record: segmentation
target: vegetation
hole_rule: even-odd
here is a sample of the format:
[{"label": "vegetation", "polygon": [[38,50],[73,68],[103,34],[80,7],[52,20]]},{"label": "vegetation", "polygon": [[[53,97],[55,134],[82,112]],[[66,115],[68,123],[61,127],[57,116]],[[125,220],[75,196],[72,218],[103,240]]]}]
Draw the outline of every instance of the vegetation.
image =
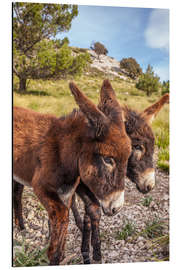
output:
[{"label": "vegetation", "polygon": [[162,91],[161,92],[163,96],[165,93],[169,93],[170,89],[169,91],[170,84],[169,86],[169,80],[167,81],[163,81],[162,86]]},{"label": "vegetation", "polygon": [[138,82],[136,83],[136,87],[141,90],[146,92],[147,96],[153,95],[152,94],[153,92],[157,92],[156,93],[159,91],[160,83],[160,78],[156,75],[155,74],[153,70],[152,66],[148,65],[148,66],[145,73],[142,74],[139,78]]},{"label": "vegetation", "polygon": [[134,58],[130,57],[128,58],[123,58],[120,62],[120,68],[125,70],[127,75],[132,79],[136,79],[142,74],[142,70],[140,66]]},{"label": "vegetation", "polygon": [[98,42],[93,42],[90,48],[95,51],[98,56],[98,59],[100,55],[107,55],[108,51],[104,45],[102,43]]},{"label": "vegetation", "polygon": [[14,266],[18,267],[27,266],[46,266],[50,263],[49,262],[46,252],[47,253],[48,246],[47,246],[41,250],[38,249],[34,250],[29,250],[27,253],[28,248],[27,243],[26,245],[25,241],[24,239],[22,243],[18,243],[17,247],[14,251],[14,256],[13,263],[14,261]]},{"label": "vegetation", "polygon": [[127,220],[124,223],[124,225],[121,231],[116,233],[115,239],[116,238],[118,240],[125,240],[130,236],[131,236],[136,233],[136,228],[135,226],[131,221]]},{"label": "vegetation", "polygon": [[143,198],[142,201],[142,205],[148,207],[149,207],[153,199],[151,196],[147,196]]},{"label": "vegetation", "polygon": [[54,51],[53,42],[47,42],[50,38],[54,37],[59,33],[70,30],[72,20],[78,15],[78,10],[76,5],[69,5],[65,4],[61,5],[56,4],[26,3],[15,2],[13,5],[13,57],[14,55],[13,64],[13,72],[18,76],[19,80],[19,91],[26,91],[27,78],[33,78],[37,73],[40,74],[49,68],[51,69],[48,71],[52,76],[52,73],[55,68],[55,64],[56,52]]}]

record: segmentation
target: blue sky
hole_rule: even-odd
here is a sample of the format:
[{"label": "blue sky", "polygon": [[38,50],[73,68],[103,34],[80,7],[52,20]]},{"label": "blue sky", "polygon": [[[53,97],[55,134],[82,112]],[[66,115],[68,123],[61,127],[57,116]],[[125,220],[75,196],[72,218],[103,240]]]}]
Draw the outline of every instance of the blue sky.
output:
[{"label": "blue sky", "polygon": [[90,48],[92,41],[98,41],[104,44],[108,51],[108,55],[113,57],[119,61],[123,58],[134,57],[145,72],[148,64],[152,65],[155,72],[160,77],[161,81],[169,79],[169,9],[137,8],[116,7],[98,6],[88,6],[78,5],[79,12],[78,16],[72,22],[72,26],[69,32],[58,35],[57,38],[63,39],[66,35],[69,39],[71,46],[75,46],[83,48]]}]

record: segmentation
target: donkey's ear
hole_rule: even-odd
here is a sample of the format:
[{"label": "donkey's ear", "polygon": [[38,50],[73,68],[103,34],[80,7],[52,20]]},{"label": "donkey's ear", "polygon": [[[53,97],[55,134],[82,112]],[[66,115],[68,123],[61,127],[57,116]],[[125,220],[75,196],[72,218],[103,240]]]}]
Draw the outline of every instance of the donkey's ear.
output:
[{"label": "donkey's ear", "polygon": [[144,110],[141,114],[142,118],[143,117],[150,125],[158,113],[164,105],[164,104],[169,103],[169,95],[168,93],[164,95],[160,98],[161,99],[149,107]]},{"label": "donkey's ear", "polygon": [[73,82],[70,82],[69,86],[71,91],[74,96],[75,100],[78,105],[80,109],[84,114],[88,120],[91,126],[93,127],[94,131],[95,137],[99,139],[105,136],[108,130],[109,124],[109,120],[104,114],[104,113],[99,110],[96,106],[96,105],[91,102],[78,88]]},{"label": "donkey's ear", "polygon": [[119,125],[123,122],[125,122],[125,116],[123,111],[117,99],[115,92],[112,87],[109,81],[107,79],[103,81],[103,82],[100,93],[100,101],[98,107],[101,111],[113,121],[117,123]]}]

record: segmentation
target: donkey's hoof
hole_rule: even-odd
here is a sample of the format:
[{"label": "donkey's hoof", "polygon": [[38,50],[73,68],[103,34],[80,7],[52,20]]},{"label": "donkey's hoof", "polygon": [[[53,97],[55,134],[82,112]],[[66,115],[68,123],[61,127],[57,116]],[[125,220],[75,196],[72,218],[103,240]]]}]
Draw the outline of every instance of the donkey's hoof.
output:
[{"label": "donkey's hoof", "polygon": [[103,263],[101,258],[101,260],[95,260],[93,259],[91,263],[94,264],[102,264]]}]

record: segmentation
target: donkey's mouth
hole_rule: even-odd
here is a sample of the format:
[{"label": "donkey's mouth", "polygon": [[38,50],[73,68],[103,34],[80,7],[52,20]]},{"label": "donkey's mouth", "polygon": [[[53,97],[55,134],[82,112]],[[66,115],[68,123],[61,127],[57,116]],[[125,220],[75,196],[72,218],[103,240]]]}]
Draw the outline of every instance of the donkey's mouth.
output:
[{"label": "donkey's mouth", "polygon": [[115,209],[105,208],[102,206],[103,213],[107,216],[114,216],[121,210],[123,206],[121,206],[117,209],[118,208]]},{"label": "donkey's mouth", "polygon": [[142,189],[137,185],[139,184],[136,184],[136,186],[137,190],[143,194],[147,194],[150,190]]}]

